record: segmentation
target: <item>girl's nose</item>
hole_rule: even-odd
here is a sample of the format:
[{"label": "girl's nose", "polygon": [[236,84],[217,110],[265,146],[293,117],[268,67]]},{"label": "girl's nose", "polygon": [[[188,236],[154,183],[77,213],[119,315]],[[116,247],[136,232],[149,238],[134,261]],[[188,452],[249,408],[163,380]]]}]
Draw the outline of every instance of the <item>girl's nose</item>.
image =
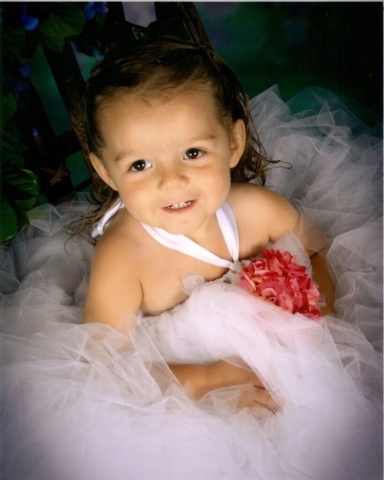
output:
[{"label": "girl's nose", "polygon": [[159,185],[160,189],[165,190],[179,188],[186,186],[188,182],[188,178],[184,169],[183,166],[177,166],[173,165],[163,166],[159,172]]}]

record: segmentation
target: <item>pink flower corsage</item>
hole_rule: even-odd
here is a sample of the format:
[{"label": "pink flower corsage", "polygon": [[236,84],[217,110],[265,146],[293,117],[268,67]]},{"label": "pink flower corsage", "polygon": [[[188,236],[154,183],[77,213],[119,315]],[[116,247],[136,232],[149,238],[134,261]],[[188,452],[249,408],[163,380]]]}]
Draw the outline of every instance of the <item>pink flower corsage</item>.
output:
[{"label": "pink flower corsage", "polygon": [[242,269],[242,275],[240,279],[240,286],[253,295],[276,305],[291,313],[299,313],[307,317],[312,320],[317,320],[322,316],[317,304],[320,300],[320,293],[311,279],[307,274],[304,266],[299,265],[296,261],[296,256],[293,256],[287,251],[282,252],[276,249],[267,249],[262,252],[261,256]]}]

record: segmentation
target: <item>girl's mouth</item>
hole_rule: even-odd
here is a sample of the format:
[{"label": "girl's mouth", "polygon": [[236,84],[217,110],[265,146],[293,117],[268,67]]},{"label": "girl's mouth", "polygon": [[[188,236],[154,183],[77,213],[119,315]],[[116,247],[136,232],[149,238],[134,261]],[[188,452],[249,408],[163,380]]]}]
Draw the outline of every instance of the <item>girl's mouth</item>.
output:
[{"label": "girl's mouth", "polygon": [[180,209],[186,208],[192,204],[192,201],[186,201],[179,203],[170,205],[165,208],[167,208],[175,210]]}]

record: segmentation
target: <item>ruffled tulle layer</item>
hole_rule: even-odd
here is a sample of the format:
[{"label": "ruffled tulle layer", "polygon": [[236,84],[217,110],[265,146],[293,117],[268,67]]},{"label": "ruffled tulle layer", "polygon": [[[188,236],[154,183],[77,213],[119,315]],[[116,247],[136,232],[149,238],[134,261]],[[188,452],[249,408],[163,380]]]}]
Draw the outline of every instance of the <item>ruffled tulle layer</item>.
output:
[{"label": "ruffled tulle layer", "polygon": [[[268,152],[292,165],[291,169],[277,168],[270,171],[267,185],[290,199],[307,217],[322,228],[331,244],[327,258],[336,286],[336,315],[314,322],[298,315],[293,316],[247,294],[238,287],[236,272],[211,283],[203,283],[197,278],[189,277],[190,298],[183,304],[157,317],[139,317],[134,334],[127,333],[135,319],[123,317],[117,330],[100,324],[82,324],[82,313],[94,247],[83,241],[68,240],[64,227],[88,208],[83,198],[58,207],[42,206],[31,211],[31,226],[23,230],[10,247],[2,247],[2,279],[3,285],[1,339],[2,380],[2,470],[4,478],[21,480],[150,479],[376,480],[382,477],[382,361],[382,278],[381,141],[374,131],[366,128],[331,94],[323,90],[306,91],[287,105],[279,99],[277,89],[270,89],[251,101],[260,138]],[[208,363],[221,358],[238,365],[246,364],[258,373],[281,407],[274,416],[256,419],[249,410],[235,409],[240,387],[218,390],[197,401],[192,401],[173,376],[166,363],[191,362]],[[294,252],[305,262],[301,244],[289,234],[275,246]],[[305,103],[307,111],[297,108]]]},{"label": "ruffled tulle layer", "polygon": [[382,125],[369,129],[332,93],[321,88],[305,90],[285,104],[279,97],[278,88],[274,87],[251,100],[251,108],[259,136],[269,155],[286,163],[282,165],[290,168],[274,168],[268,172],[267,186],[290,200],[292,204],[325,233],[331,245],[327,260],[336,287],[337,299],[336,304],[338,317],[359,326],[373,344],[382,349],[383,292],[382,287],[383,224],[382,217],[383,186],[382,167]]}]

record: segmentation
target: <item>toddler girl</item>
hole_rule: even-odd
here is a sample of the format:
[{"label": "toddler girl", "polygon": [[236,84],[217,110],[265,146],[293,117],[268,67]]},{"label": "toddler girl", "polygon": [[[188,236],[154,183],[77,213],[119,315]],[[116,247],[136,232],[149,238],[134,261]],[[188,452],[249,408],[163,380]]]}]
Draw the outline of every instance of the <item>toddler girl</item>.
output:
[{"label": "toddler girl", "polygon": [[[254,178],[264,183],[268,163],[252,125],[247,98],[235,75],[225,63],[212,52],[190,43],[166,41],[143,44],[121,61],[107,61],[97,67],[88,82],[84,109],[86,129],[92,164],[109,191],[94,218],[98,218],[118,194],[118,202],[102,218],[96,233],[103,233],[95,252],[85,311],[85,322],[102,322],[114,326],[127,311],[137,316],[139,309],[151,315],[168,310],[187,298],[183,285],[186,272],[200,275],[206,282],[221,277],[236,261],[257,256],[270,241],[274,242],[289,231],[298,233],[300,224],[299,214],[286,200],[263,187],[240,182]],[[199,398],[212,388],[229,386],[234,380],[235,369],[221,362],[204,369],[195,365],[170,367],[182,383],[189,381],[194,397]],[[323,257],[315,257],[313,274],[332,301],[332,283]],[[239,369],[235,383],[255,383],[255,397],[249,405],[255,412],[265,395],[256,376]],[[225,204],[234,229],[233,245],[228,245],[216,214]],[[104,233],[103,228],[106,221],[118,209],[118,213]],[[172,245],[154,235],[159,228]],[[232,256],[231,247],[236,248],[236,258]],[[157,281],[164,271],[165,277],[162,282]],[[256,140],[252,144],[252,130]]]},{"label": "toddler girl", "polygon": [[[40,208],[31,212],[33,226],[19,236],[12,248],[17,276],[7,267],[5,273],[15,284],[4,298],[3,335],[3,432],[7,435],[5,471],[9,478],[70,479],[295,479],[330,480],[375,479],[381,474],[381,367],[379,354],[365,336],[378,348],[380,318],[378,252],[380,220],[380,141],[328,92],[318,91],[302,94],[309,111],[294,113],[294,104],[284,105],[273,88],[249,102],[231,69],[211,51],[188,42],[166,39],[137,45],[123,60],[103,60],[88,79],[84,103],[84,121],[92,162],[99,180],[93,195],[99,206],[83,219],[77,233],[91,232],[98,242],[94,252],[91,244],[73,238],[66,243],[62,226],[85,209],[82,201],[56,208]],[[267,247],[291,252],[311,272],[325,299],[322,318],[316,322],[250,295],[239,285],[242,268]],[[293,168],[281,168],[264,153],[261,143]],[[326,254],[337,286],[336,317],[333,313],[333,288],[325,260]],[[325,238],[312,222],[320,224],[331,243],[328,254]]]}]

